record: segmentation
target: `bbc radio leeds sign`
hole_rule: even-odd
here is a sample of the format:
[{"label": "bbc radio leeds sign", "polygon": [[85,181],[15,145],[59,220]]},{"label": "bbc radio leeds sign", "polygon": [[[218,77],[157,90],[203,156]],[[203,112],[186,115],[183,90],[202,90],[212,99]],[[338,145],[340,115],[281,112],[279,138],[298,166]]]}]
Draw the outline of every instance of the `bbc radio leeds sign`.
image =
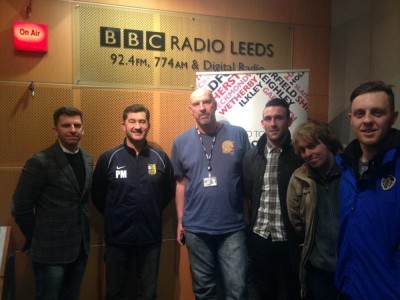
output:
[{"label": "bbc radio leeds sign", "polygon": [[285,100],[289,104],[290,114],[293,122],[289,129],[292,131],[300,124],[307,121],[309,70],[267,70],[265,71],[241,72],[198,72],[196,75],[196,84],[198,88],[206,88],[212,91],[214,97],[217,103],[217,110],[216,115],[218,120],[228,122],[243,127],[247,132],[251,143],[255,145],[264,132],[261,126],[262,114],[266,103],[273,98],[280,98]]},{"label": "bbc radio leeds sign", "polygon": [[[236,41],[230,41],[226,46],[224,41],[217,39],[212,40],[199,37],[190,38],[186,37],[182,38],[174,35],[169,36],[168,40],[165,32],[158,32],[127,29],[107,27],[100,27],[100,47],[120,48],[136,50],[161,51],[166,52],[167,43],[171,51],[175,51],[196,53],[209,52],[207,53],[221,54],[227,51],[232,55],[264,57],[274,57],[274,47],[272,43],[264,44],[256,42]],[[236,69],[235,63],[229,64],[215,63],[208,61],[203,61],[203,69],[206,71],[210,70],[217,71],[232,71]],[[248,66],[239,62],[237,70],[263,69],[260,65]],[[184,62],[186,69],[189,63]]]},{"label": "bbc radio leeds sign", "polygon": [[184,60],[177,59],[174,55],[168,57],[162,56],[154,56],[154,60],[149,60],[138,55],[131,54],[127,56],[116,52],[112,53],[110,57],[113,65],[144,67],[152,66],[162,68],[171,68],[177,70],[188,70],[188,69],[209,71],[260,70],[264,69],[263,64],[247,64],[241,61],[236,62],[233,58],[231,62],[222,62],[209,59],[197,60],[195,55],[205,52],[216,55],[225,54],[228,50],[228,55],[253,57],[274,58],[274,46],[272,43],[264,44],[256,42],[240,41],[237,42],[231,41],[225,46],[225,42],[219,39],[211,40],[198,37],[191,38],[185,37],[182,39],[177,36],[171,35],[168,40],[165,32],[142,31],[118,28],[106,27],[100,27],[100,46],[118,49],[129,49],[138,51],[142,50],[162,52],[166,52],[166,46],[171,51],[175,53],[185,53],[193,54],[194,59]]},{"label": "bbc radio leeds sign", "polygon": [[74,79],[79,84],[113,85],[117,86],[122,85],[144,87],[190,89],[195,86],[195,72],[234,71],[250,71],[272,69],[287,69],[291,67],[293,29],[287,24],[216,17],[160,11],[155,11],[115,6],[108,6],[84,3],[76,6],[74,21]]}]

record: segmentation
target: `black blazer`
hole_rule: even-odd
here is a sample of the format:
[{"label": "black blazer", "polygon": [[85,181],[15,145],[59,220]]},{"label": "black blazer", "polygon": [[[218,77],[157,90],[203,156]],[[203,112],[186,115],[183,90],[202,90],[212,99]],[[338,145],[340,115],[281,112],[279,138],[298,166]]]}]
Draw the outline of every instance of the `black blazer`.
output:
[{"label": "black blazer", "polygon": [[29,254],[33,262],[49,264],[71,263],[79,256],[81,245],[87,254],[89,250],[89,211],[88,202],[90,195],[93,166],[93,157],[88,153],[81,149],[85,170],[85,182],[83,191],[81,192],[73,170],[67,158],[57,141],[54,145],[32,156],[26,163],[23,169],[13,197],[12,215],[26,238],[24,250],[29,250]]}]

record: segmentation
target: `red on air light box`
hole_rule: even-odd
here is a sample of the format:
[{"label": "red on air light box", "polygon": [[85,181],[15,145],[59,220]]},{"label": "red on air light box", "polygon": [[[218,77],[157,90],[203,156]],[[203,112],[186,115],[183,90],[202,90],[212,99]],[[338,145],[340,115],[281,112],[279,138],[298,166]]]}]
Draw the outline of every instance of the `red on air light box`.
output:
[{"label": "red on air light box", "polygon": [[28,22],[16,21],[13,23],[14,33],[14,50],[37,52],[48,52],[48,28],[46,24],[40,24]]}]

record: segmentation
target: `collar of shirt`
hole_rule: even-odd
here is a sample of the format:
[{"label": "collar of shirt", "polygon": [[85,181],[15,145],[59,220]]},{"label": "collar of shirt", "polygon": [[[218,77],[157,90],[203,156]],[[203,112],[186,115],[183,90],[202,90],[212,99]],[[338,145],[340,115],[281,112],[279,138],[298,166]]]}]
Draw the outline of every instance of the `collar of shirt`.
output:
[{"label": "collar of shirt", "polygon": [[67,149],[60,144],[60,146],[62,149],[64,153],[71,154],[76,154],[78,153],[80,149],[79,148],[75,151],[71,151]]},{"label": "collar of shirt", "polygon": [[282,152],[282,148],[281,147],[277,147],[273,148],[268,146],[270,145],[266,144],[264,150],[264,155],[267,157],[268,154],[275,153],[280,153]]}]

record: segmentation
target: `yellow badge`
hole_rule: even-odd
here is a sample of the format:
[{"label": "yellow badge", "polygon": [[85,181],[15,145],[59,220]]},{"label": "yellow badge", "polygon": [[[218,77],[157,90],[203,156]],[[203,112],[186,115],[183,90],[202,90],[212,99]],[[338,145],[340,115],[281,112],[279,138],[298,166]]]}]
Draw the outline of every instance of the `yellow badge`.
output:
[{"label": "yellow badge", "polygon": [[156,164],[148,164],[148,174],[151,175],[155,175],[156,173]]},{"label": "yellow badge", "polygon": [[390,175],[387,176],[382,178],[381,181],[381,186],[383,190],[388,190],[392,188],[395,184],[396,182],[396,178],[394,176]]},{"label": "yellow badge", "polygon": [[234,148],[234,144],[231,140],[227,140],[223,142],[222,147],[222,151],[224,154],[228,154],[233,153],[235,149]]}]

